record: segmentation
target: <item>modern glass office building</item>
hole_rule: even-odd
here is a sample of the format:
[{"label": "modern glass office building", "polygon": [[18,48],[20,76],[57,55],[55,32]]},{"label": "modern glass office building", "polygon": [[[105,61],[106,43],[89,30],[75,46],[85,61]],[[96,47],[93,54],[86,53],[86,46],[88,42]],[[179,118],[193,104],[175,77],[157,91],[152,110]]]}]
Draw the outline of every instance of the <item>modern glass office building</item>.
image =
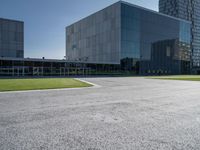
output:
[{"label": "modern glass office building", "polygon": [[192,46],[191,44],[192,52],[192,63],[194,68],[196,67],[200,67],[200,1],[198,0],[159,0],[159,11],[162,13],[186,20],[191,21],[192,25],[191,26],[191,38]]},{"label": "modern glass office building", "polygon": [[6,57],[19,58],[23,58],[24,56],[24,23],[20,21],[11,20],[7,19],[4,19],[0,18],[0,57]]},{"label": "modern glass office building", "polygon": [[59,76],[90,75],[133,75],[137,74],[144,75],[156,75],[179,74],[190,74],[191,70],[191,39],[193,39],[193,48],[194,46],[194,34],[191,34],[194,30],[190,21],[183,20],[178,18],[147,9],[121,1],[116,3],[81,20],[67,27],[66,28],[66,59],[59,60],[51,59],[44,59],[24,58],[24,26],[23,22],[6,19],[0,19],[0,76]]},{"label": "modern glass office building", "polygon": [[137,74],[186,74],[190,73],[191,47],[191,22],[169,16],[128,3],[120,1],[71,25],[66,28],[66,56],[67,60],[88,63],[92,63],[98,65],[114,64],[120,66],[118,69],[125,72],[129,72]]}]

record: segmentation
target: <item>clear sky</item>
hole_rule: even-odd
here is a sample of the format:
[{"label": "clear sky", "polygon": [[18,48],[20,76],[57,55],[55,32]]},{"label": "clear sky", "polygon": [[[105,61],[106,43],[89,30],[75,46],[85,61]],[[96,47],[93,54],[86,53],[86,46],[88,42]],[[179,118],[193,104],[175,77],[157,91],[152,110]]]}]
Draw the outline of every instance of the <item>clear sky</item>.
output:
[{"label": "clear sky", "polygon": [[[65,27],[105,7],[119,0],[0,0],[0,18],[5,18],[19,20],[24,21],[25,27],[25,57],[38,58],[36,57],[55,58],[62,59],[65,54]],[[158,0],[123,0],[125,1],[142,6],[151,9],[158,11]]]}]

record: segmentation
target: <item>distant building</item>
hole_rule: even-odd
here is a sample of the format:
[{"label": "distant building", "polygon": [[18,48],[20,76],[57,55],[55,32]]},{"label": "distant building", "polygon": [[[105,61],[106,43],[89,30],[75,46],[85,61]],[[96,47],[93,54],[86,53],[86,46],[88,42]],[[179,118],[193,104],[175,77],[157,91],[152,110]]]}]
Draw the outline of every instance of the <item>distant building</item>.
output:
[{"label": "distant building", "polygon": [[11,20],[5,19],[0,18],[0,57],[6,57],[19,58],[23,58],[24,56],[24,23],[20,21]]},{"label": "distant building", "polygon": [[169,15],[186,20],[191,21],[192,25],[190,26],[192,27],[191,30],[192,54],[192,63],[194,68],[196,67],[200,67],[200,0],[159,0],[159,12]]},{"label": "distant building", "polygon": [[[196,21],[192,22],[178,18],[154,11],[125,2],[120,1],[81,20],[67,27],[66,28],[66,59],[60,60],[52,59],[24,58],[24,26],[23,22],[4,19],[0,19],[0,76],[59,76],[90,75],[147,75],[161,75],[184,74],[191,74],[191,61],[198,66],[198,61],[200,61],[198,51],[198,26]],[[160,2],[160,7],[168,8],[167,3],[162,5]],[[191,40],[192,42],[193,57],[191,57]],[[175,4],[173,0],[171,4]],[[172,14],[174,14],[172,6]],[[200,74],[200,71],[195,71]],[[195,17],[191,14],[194,19]]]},{"label": "distant building", "polygon": [[[66,56],[71,61],[75,61],[86,62],[96,64],[118,64],[121,66],[121,70],[125,72],[131,72],[137,74],[190,74],[191,34],[191,22],[169,16],[150,10],[128,3],[120,1],[71,25],[66,28]],[[164,61],[159,61],[162,57]]]}]

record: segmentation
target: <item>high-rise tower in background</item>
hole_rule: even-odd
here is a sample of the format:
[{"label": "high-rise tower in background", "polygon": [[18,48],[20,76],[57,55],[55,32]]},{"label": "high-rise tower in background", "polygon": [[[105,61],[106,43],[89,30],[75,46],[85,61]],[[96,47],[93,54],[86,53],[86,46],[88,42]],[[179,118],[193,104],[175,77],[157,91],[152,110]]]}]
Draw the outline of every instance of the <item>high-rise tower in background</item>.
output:
[{"label": "high-rise tower in background", "polygon": [[200,67],[200,0],[159,0],[159,12],[179,18],[184,19],[191,21],[192,25],[191,33],[192,45],[192,54],[193,66],[194,68],[199,67]]},{"label": "high-rise tower in background", "polygon": [[7,19],[0,18],[0,57],[6,57],[19,58],[23,58],[24,56],[24,23],[20,21],[18,21]]}]

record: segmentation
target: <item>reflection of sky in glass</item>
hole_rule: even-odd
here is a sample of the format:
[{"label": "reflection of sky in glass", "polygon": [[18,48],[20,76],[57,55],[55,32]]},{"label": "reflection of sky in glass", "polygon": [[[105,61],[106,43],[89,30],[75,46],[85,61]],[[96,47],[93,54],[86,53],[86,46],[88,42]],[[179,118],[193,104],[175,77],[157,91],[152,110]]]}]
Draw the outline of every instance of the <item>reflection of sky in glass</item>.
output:
[{"label": "reflection of sky in glass", "polygon": [[191,30],[189,29],[191,29],[189,24],[187,23],[181,22],[180,25],[180,41],[183,42],[190,43],[191,41]]}]

